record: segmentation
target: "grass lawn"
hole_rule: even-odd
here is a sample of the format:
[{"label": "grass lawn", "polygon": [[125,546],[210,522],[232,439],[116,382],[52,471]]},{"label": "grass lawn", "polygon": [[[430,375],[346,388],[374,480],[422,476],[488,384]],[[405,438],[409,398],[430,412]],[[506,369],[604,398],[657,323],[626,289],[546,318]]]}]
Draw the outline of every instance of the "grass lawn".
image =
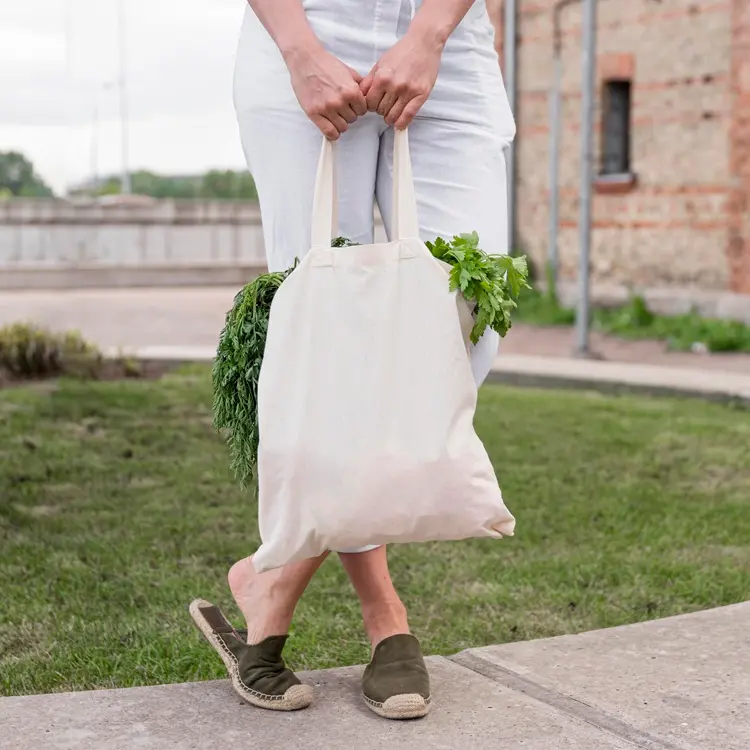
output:
[{"label": "grass lawn", "polygon": [[[229,476],[227,450],[211,426],[208,370],[194,367],[156,382],[89,383],[68,381],[0,391],[0,695],[162,683],[223,677],[223,666],[194,628],[186,612],[189,601],[199,594],[220,604],[235,617],[224,576],[229,565],[258,545],[254,503]],[[477,422],[518,522],[516,538],[392,548],[392,574],[410,609],[412,626],[429,653],[451,653],[463,648],[629,623],[744,600],[750,591],[750,413],[703,402],[525,390],[493,386],[483,389]],[[368,657],[353,592],[336,558],[330,558],[301,603],[287,652],[296,669],[360,663]]]}]

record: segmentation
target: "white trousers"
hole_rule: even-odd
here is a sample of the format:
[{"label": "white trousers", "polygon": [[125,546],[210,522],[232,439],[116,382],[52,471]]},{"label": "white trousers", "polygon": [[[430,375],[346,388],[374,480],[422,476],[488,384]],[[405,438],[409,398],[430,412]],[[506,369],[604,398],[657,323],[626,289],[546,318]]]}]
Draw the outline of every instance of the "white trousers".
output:
[{"label": "white trousers", "polygon": [[[424,241],[477,230],[482,248],[491,255],[508,253],[506,150],[516,133],[494,45],[494,31],[483,0],[477,1],[446,44],[435,89],[411,126],[409,134],[421,236]],[[242,27],[235,69],[234,98],[244,152],[258,190],[268,265],[271,270],[284,270],[310,249],[313,194],[322,136],[300,108],[280,52],[249,6]],[[392,164],[393,132],[375,112],[356,121],[337,143],[339,234],[361,243],[373,242],[375,201],[390,237],[391,226]],[[422,0],[302,0],[310,23],[318,38],[331,53],[365,76],[384,52],[392,47],[405,32]],[[486,379],[498,349],[499,337],[490,330],[472,350],[472,367],[477,387]]]}]

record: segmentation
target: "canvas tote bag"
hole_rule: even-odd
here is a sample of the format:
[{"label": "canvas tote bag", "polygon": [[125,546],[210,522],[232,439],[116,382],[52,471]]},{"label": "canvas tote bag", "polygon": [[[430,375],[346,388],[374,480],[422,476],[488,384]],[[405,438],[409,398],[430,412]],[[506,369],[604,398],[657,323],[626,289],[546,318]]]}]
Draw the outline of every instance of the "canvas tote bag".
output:
[{"label": "canvas tote bag", "polygon": [[455,292],[450,292],[447,272],[420,240],[407,135],[405,131],[396,134],[394,153],[394,239],[390,243],[333,249],[330,242],[337,228],[334,144],[325,141],[316,180],[311,250],[279,289],[273,302],[258,391],[259,415],[259,522],[262,545],[252,559],[259,572],[334,550],[355,549],[366,545],[513,535],[515,520],[505,505],[490,460],[472,425],[478,398],[459,318]]}]

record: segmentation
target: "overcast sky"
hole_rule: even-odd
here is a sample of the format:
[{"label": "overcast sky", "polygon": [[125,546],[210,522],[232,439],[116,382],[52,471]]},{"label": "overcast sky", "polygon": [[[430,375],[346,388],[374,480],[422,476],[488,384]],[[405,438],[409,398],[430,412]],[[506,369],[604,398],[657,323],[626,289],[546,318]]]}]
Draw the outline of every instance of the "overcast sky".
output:
[{"label": "overcast sky", "polygon": [[[94,162],[92,144],[97,101],[101,115],[98,131],[98,164],[100,173],[112,173],[121,169],[117,91],[110,86],[118,77],[117,0],[0,0],[0,150],[21,150],[33,160],[39,173],[57,190],[90,176]],[[235,51],[245,0],[126,0],[131,167],[171,173],[192,173],[212,167],[244,167],[232,105],[232,72]]]}]

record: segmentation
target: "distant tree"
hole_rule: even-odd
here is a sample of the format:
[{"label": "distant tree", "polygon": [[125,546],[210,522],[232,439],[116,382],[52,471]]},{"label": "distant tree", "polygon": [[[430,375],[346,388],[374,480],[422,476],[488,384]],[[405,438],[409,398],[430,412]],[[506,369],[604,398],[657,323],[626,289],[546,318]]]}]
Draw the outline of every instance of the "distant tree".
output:
[{"label": "distant tree", "polygon": [[232,200],[257,200],[257,192],[253,178],[248,172],[238,172],[231,170],[220,171],[215,170],[208,172],[202,179],[201,196],[209,199]]},{"label": "distant tree", "polygon": [[187,199],[197,197],[201,181],[201,177],[171,177],[158,175],[147,171],[139,171],[131,175],[133,192],[157,198]]},{"label": "distant tree", "polygon": [[114,177],[110,177],[100,184],[96,190],[96,194],[100,196],[117,195],[121,193],[121,183],[119,179]]},{"label": "distant tree", "polygon": [[[153,197],[159,199],[196,199],[219,200],[239,200],[248,201],[257,200],[257,193],[253,179],[247,171],[213,170],[204,175],[182,176],[165,176],[146,171],[138,171],[131,174],[132,189],[134,193]],[[76,194],[114,195],[121,193],[121,180],[119,176],[112,176],[104,179],[94,187],[83,187],[72,192]]]},{"label": "distant tree", "polygon": [[11,151],[7,152],[0,152],[0,193],[5,194],[9,193],[12,197],[53,197],[54,193],[51,189],[36,173],[32,162],[19,152]]}]

